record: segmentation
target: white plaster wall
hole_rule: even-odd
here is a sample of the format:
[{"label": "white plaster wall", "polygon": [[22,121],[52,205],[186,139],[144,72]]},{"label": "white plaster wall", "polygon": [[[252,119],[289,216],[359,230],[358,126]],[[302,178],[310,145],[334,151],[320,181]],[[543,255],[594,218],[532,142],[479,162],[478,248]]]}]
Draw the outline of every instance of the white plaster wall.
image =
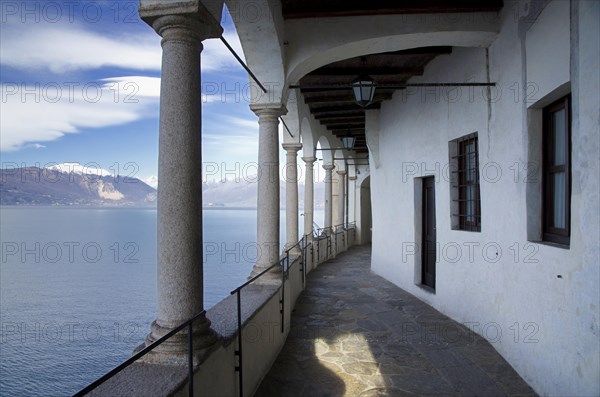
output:
[{"label": "white plaster wall", "polygon": [[[485,82],[488,77],[497,84],[488,102],[485,88],[463,88],[460,99],[456,99],[457,91],[411,89],[397,92],[392,100],[384,103],[380,111],[379,168],[371,167],[371,193],[373,213],[373,270],[458,321],[469,324],[477,332],[488,338],[493,345],[536,391],[544,395],[600,395],[599,332],[599,289],[600,271],[598,266],[599,216],[599,149],[598,39],[600,35],[598,2],[584,1],[573,4],[569,13],[577,20],[570,24],[577,38],[571,45],[571,80],[573,101],[571,243],[569,249],[529,242],[527,238],[526,165],[528,160],[527,83],[529,73],[537,73],[542,92],[550,92],[564,83],[565,64],[562,58],[571,39],[562,37],[570,30],[555,26],[557,18],[565,15],[563,0],[548,4],[530,31],[533,37],[563,35],[552,43],[560,47],[546,55],[545,64],[529,67],[525,55],[528,27],[516,18],[519,3],[505,2],[501,31],[488,50],[477,48],[455,48],[451,55],[440,56],[428,65],[423,76],[410,82]],[[481,233],[450,230],[450,188],[447,175],[448,141],[478,131],[479,146],[482,220]],[[435,174],[438,254],[435,295],[415,285],[415,254],[410,253],[421,237],[415,234],[415,178]]]},{"label": "white plaster wall", "polygon": [[570,79],[570,1],[554,1],[544,8],[535,22],[528,30],[526,37],[527,71],[528,81],[533,84],[529,90],[529,94],[541,99],[556,88],[557,84],[567,83]]}]

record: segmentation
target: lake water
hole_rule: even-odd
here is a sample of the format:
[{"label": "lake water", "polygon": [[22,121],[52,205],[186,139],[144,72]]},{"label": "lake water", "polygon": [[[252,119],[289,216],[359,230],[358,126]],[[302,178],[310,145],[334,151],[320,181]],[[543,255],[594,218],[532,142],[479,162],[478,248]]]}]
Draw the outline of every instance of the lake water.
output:
[{"label": "lake water", "polygon": [[[142,342],[156,313],[156,209],[88,208],[0,207],[0,395],[59,396],[72,394],[128,358],[134,348]],[[256,210],[216,208],[204,210],[205,282],[204,291],[206,308],[211,307],[244,281],[251,270],[256,253]],[[282,245],[284,240],[285,215],[282,210]],[[322,211],[315,211],[315,219],[323,218]]]}]

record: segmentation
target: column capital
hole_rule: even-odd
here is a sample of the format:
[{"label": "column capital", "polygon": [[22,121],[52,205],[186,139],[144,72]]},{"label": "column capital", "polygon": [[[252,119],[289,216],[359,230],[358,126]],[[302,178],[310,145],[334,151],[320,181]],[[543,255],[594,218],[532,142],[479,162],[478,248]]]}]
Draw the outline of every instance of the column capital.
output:
[{"label": "column capital", "polygon": [[357,176],[350,176],[347,178],[351,181],[357,180]]},{"label": "column capital", "polygon": [[338,170],[337,173],[339,175],[344,175],[348,172],[345,170]]},{"label": "column capital", "polygon": [[316,160],[316,157],[312,156],[310,157],[302,157],[302,160],[308,165],[310,164],[312,166]]},{"label": "column capital", "polygon": [[272,117],[277,118],[283,115],[287,114],[287,109],[284,105],[277,103],[257,103],[250,105],[250,109],[260,118],[265,117]]},{"label": "column capital", "polygon": [[332,171],[335,167],[335,165],[333,164],[324,164],[322,167],[327,171]]},{"label": "column capital", "polygon": [[283,143],[282,145],[283,149],[287,151],[289,155],[290,154],[295,154],[302,148],[302,144],[298,143]]},{"label": "column capital", "polygon": [[[175,2],[163,0],[141,0],[140,3],[139,13],[140,17],[158,33],[165,40],[194,41],[200,41],[210,38],[217,38],[222,35],[223,29],[220,24],[220,10],[222,7],[222,1],[219,9],[219,3],[214,3],[214,9],[209,10],[201,0],[188,0],[184,2]],[[219,19],[215,18],[214,13],[219,14]]]}]

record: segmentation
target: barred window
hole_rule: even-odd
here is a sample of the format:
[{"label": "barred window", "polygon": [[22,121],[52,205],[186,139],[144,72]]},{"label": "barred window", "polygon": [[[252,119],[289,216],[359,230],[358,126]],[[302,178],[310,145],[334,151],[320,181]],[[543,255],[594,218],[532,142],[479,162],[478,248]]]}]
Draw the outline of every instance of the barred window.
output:
[{"label": "barred window", "polygon": [[477,132],[463,137],[450,143],[455,145],[453,150],[454,154],[451,158],[455,175],[452,179],[453,186],[452,205],[453,212],[452,216],[454,229],[481,232],[481,214],[480,195],[479,172],[478,145]]}]

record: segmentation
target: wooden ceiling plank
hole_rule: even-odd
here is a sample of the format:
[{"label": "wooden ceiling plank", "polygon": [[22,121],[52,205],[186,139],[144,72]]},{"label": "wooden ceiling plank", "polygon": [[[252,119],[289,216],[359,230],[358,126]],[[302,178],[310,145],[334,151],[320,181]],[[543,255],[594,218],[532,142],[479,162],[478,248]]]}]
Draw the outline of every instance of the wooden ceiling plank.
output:
[{"label": "wooden ceiling plank", "polygon": [[352,75],[356,76],[365,73],[371,76],[396,75],[417,76],[421,76],[424,71],[424,67],[371,67],[366,69],[361,67],[349,67],[345,68],[341,67],[323,67],[308,74],[308,76],[343,76]]},{"label": "wooden ceiling plank", "polygon": [[282,12],[284,19],[332,17],[397,14],[438,13],[497,12],[503,7],[503,0],[489,0],[485,1],[475,0],[421,0],[417,2],[413,0],[371,0],[367,2],[362,0],[330,0],[326,2],[322,1],[296,0],[282,0]]}]

